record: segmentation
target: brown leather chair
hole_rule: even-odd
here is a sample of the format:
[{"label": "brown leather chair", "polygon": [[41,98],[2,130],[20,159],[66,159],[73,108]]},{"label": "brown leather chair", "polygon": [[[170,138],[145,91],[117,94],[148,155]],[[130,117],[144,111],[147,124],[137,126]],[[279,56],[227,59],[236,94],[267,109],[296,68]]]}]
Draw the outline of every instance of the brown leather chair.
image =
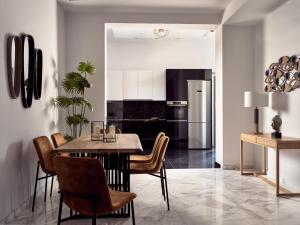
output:
[{"label": "brown leather chair", "polygon": [[152,175],[161,179],[161,184],[163,195],[165,200],[167,200],[167,204],[168,210],[170,209],[169,204],[168,188],[167,183],[167,178],[164,159],[165,161],[165,155],[166,151],[169,141],[169,137],[165,136],[162,136],[159,141],[157,149],[158,153],[154,156],[152,161],[144,163],[140,162],[136,163],[130,163],[130,173],[133,174],[148,174]]},{"label": "brown leather chair", "polygon": [[161,137],[165,136],[165,134],[164,132],[160,132],[157,136],[155,141],[153,147],[151,154],[147,155],[131,155],[130,158],[130,162],[135,163],[141,162],[142,163],[148,163],[152,161],[157,153],[158,153],[158,144]]},{"label": "brown leather chair", "polygon": [[[107,183],[105,172],[101,163],[99,160],[91,158],[76,158],[60,156],[56,156],[54,160],[55,170],[56,168],[61,197],[60,201],[58,219],[58,225],[66,219],[61,219],[62,205],[63,202],[72,210],[86,216],[92,216],[92,224],[96,225],[96,217],[99,215],[106,214],[120,209],[130,203],[131,205],[133,225],[135,224],[133,199],[136,198],[136,194],[131,192],[122,192],[109,190]],[[67,219],[73,218],[71,217]]]},{"label": "brown leather chair", "polygon": [[[51,138],[55,148],[57,148],[66,143],[66,141],[64,137],[61,133],[55,133],[51,135]],[[60,155],[65,156],[70,156],[70,153],[60,153]]]},{"label": "brown leather chair", "polygon": [[[50,194],[50,198],[52,195],[53,185],[53,181],[54,177],[56,174],[53,163],[53,159],[54,155],[53,152],[53,148],[48,137],[44,136],[39,136],[41,137],[34,138],[33,141],[39,160],[37,166],[36,176],[35,183],[33,200],[32,209],[32,213],[34,210],[36,196],[37,182],[40,180],[45,179],[45,186],[44,203],[46,200],[48,178],[52,177]],[[47,176],[39,177],[39,169],[41,166],[42,170],[46,175]]]},{"label": "brown leather chair", "polygon": [[66,143],[66,141],[64,137],[61,133],[55,133],[51,135],[51,138],[55,148],[57,148],[62,145]]}]

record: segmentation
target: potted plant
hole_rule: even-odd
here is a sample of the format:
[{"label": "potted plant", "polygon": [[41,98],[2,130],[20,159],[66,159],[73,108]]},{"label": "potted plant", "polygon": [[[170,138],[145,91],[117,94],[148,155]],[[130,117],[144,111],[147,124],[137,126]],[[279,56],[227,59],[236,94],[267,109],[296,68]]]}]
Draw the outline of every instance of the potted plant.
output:
[{"label": "potted plant", "polygon": [[65,109],[67,114],[65,118],[66,124],[68,125],[70,133],[65,135],[66,140],[69,141],[80,136],[81,136],[83,127],[89,123],[89,120],[85,116],[87,109],[91,111],[93,110],[93,106],[85,97],[85,88],[91,88],[91,85],[86,76],[94,75],[96,69],[91,63],[87,61],[88,62],[80,62],[77,68],[76,72],[67,73],[60,86],[64,89],[65,95],[59,96],[55,99],[57,105],[61,108]]}]

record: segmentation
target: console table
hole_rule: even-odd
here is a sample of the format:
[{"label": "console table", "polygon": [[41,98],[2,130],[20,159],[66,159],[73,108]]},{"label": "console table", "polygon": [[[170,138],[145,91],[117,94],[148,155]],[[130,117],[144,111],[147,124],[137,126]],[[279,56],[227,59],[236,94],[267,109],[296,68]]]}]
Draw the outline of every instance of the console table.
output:
[{"label": "console table", "polygon": [[[291,196],[300,195],[300,193],[295,193],[288,190],[280,186],[280,152],[287,149],[300,149],[300,139],[287,137],[283,137],[279,139],[272,138],[270,134],[260,134],[242,133],[240,136],[240,169],[241,175],[253,175],[259,178],[272,185],[276,187],[276,196]],[[244,168],[243,157],[244,159],[243,150],[243,146],[244,142],[253,144],[258,145],[263,147],[264,155],[264,163],[262,172],[255,171],[249,172],[244,172],[243,166]],[[268,166],[268,155],[267,148],[273,148],[276,152],[276,179],[275,183],[271,181],[264,176],[262,176],[267,174]]]}]

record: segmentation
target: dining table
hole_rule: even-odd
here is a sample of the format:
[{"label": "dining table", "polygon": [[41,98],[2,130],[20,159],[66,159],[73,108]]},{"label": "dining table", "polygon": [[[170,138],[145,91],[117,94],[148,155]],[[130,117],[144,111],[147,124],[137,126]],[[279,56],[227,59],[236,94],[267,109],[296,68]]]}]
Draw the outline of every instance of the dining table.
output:
[{"label": "dining table", "polygon": [[[82,136],[64,144],[54,150],[54,154],[66,153],[70,153],[70,157],[90,157],[95,158],[101,161],[105,171],[107,177],[107,181],[110,189],[120,191],[130,191],[130,154],[141,154],[143,150],[140,140],[137,134],[117,134],[116,142],[95,141],[91,140],[91,136]],[[130,216],[130,209],[129,205],[112,214],[115,216]]]}]

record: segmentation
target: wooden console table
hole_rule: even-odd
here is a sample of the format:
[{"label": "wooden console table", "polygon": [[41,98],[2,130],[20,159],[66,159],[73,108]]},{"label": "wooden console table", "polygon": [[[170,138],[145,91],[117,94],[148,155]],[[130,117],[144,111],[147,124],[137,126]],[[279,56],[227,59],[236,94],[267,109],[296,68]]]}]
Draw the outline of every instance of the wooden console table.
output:
[{"label": "wooden console table", "polygon": [[[291,192],[284,188],[280,187],[280,151],[288,149],[300,149],[300,139],[295,138],[283,137],[279,139],[272,138],[270,134],[254,134],[242,133],[240,136],[240,167],[241,175],[253,175],[260,178],[271,185],[275,186],[276,190],[276,196],[291,196],[300,195],[300,193],[295,193]],[[263,171],[261,172],[253,171],[255,172],[244,172],[243,165],[244,167],[243,160],[243,144],[244,142],[262,146],[264,151],[264,162]],[[267,148],[273,148],[276,152],[276,179],[275,183],[271,181],[262,175],[266,175],[268,168],[268,155]]]}]

